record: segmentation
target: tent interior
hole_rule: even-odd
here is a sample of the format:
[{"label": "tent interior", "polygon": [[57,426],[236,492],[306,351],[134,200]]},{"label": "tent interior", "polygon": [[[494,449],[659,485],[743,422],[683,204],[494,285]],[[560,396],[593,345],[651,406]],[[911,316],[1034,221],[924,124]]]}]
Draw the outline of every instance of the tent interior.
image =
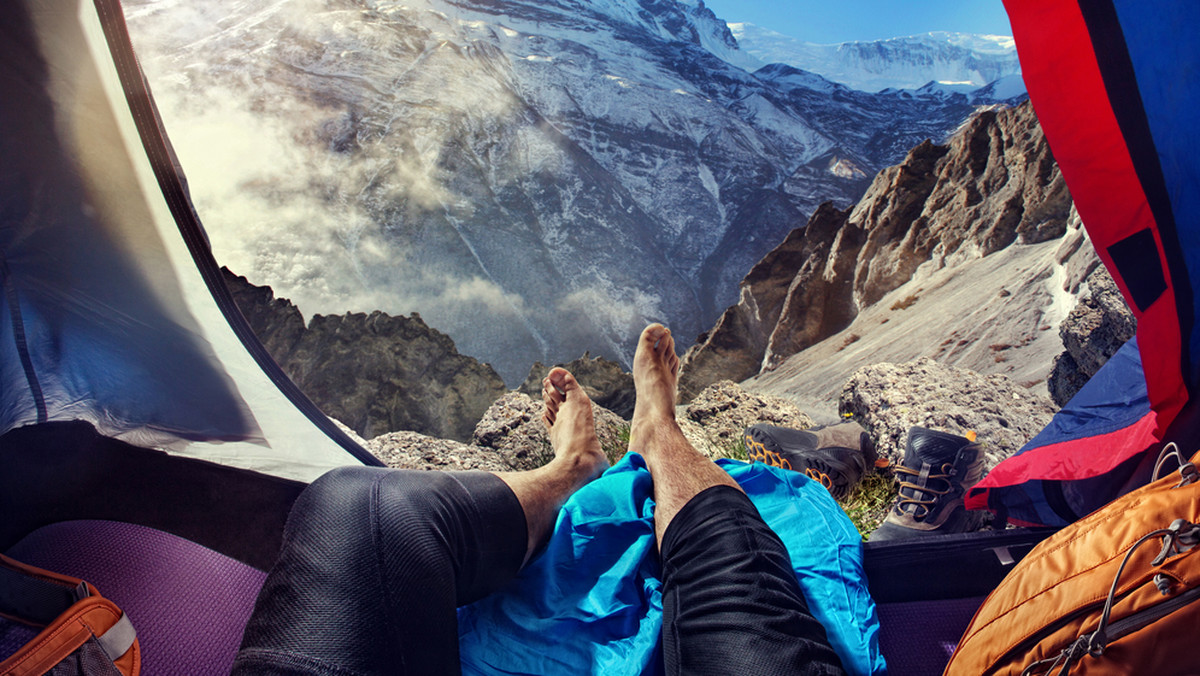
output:
[{"label": "tent interior", "polygon": [[[255,338],[225,288],[127,36],[118,0],[20,0],[6,5],[0,32],[4,105],[0,107],[0,213],[0,432],[0,551],[33,565],[87,579],[136,617],[148,674],[227,673],[258,589],[277,552],[289,507],[305,484],[331,468],[348,464],[381,464],[327,419],[286,377]],[[899,542],[865,543],[866,570],[881,622],[880,646],[896,674],[939,673],[981,600],[1032,547],[1070,519],[1014,519],[1044,525]],[[1174,334],[1176,362],[1169,353],[1146,367],[1176,372],[1174,390],[1150,381],[1151,424],[1105,467],[1119,470],[1122,484],[1144,464],[1145,451],[1187,428],[1190,369],[1180,369],[1179,344],[1188,346],[1190,321],[1168,333],[1151,316],[1164,292],[1177,302],[1161,312],[1179,316],[1187,267],[1164,252],[1158,279],[1165,291],[1126,281],[1131,246],[1149,247],[1156,262],[1165,238],[1129,241],[1141,227],[1091,237],[1139,315],[1142,356]],[[1004,509],[1005,487],[1034,485],[1039,500],[1053,502],[1058,478],[1020,471],[1010,483],[989,488],[981,506]],[[1009,2],[1023,62],[1052,57],[1039,54],[1028,3]],[[1053,85],[1054,69],[1025,66],[1035,107],[1048,118],[1039,91]],[[21,634],[0,633],[0,659],[22,642]],[[1057,156],[1067,135],[1046,124]],[[1063,168],[1077,200],[1086,196]]]}]

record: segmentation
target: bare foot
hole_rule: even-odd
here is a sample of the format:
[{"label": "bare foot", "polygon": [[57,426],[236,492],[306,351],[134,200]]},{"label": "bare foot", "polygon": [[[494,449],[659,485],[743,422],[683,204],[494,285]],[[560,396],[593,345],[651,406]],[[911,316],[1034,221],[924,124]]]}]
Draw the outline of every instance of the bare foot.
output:
[{"label": "bare foot", "polygon": [[565,369],[555,367],[543,381],[543,398],[546,408],[543,418],[555,455],[555,462],[560,461],[579,473],[580,485],[600,475],[609,465],[596,436],[592,403],[572,374]]},{"label": "bare foot", "polygon": [[675,353],[673,337],[668,329],[660,324],[652,324],[642,331],[638,342],[633,363],[633,375],[637,398],[630,433],[631,448],[636,446],[639,452],[644,452],[644,445],[635,442],[644,440],[649,431],[665,424],[674,425],[677,390],[679,359]]},{"label": "bare foot", "polygon": [[652,324],[643,331],[639,339],[633,363],[633,377],[637,397],[630,432],[630,450],[641,454],[652,477],[656,504],[654,517],[656,538],[660,545],[669,525],[681,508],[699,493],[712,486],[725,485],[741,490],[727,473],[694,448],[682,433],[675,419],[678,373],[680,362],[674,350],[674,342],[668,329],[659,324]]}]

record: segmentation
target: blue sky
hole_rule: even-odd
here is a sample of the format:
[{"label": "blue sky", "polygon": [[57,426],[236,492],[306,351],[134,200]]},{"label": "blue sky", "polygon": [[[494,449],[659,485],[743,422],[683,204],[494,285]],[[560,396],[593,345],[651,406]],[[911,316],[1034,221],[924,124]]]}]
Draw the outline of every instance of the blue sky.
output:
[{"label": "blue sky", "polygon": [[1012,35],[1001,0],[705,0],[705,4],[719,17],[730,22],[749,22],[808,42],[831,43],[858,40],[875,40],[939,30],[974,33]]}]

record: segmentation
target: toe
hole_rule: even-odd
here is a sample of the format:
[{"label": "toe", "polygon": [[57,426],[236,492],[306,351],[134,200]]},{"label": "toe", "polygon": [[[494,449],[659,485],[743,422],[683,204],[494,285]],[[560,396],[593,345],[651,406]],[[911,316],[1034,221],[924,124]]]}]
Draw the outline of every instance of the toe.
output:
[{"label": "toe", "polygon": [[669,329],[664,329],[664,332],[658,342],[657,349],[660,355],[664,358],[668,359],[674,355],[674,341]]},{"label": "toe", "polygon": [[572,374],[564,368],[556,367],[549,372],[547,380],[551,386],[551,390],[565,397],[568,391],[578,388],[578,384]]},{"label": "toe", "polygon": [[[562,403],[565,399],[565,388],[549,376],[543,380],[543,400],[547,405],[556,407]],[[552,370],[551,375],[555,374]]]},{"label": "toe", "polygon": [[662,337],[668,333],[666,327],[658,323],[652,323],[645,328],[642,333],[641,338],[646,343],[652,348],[656,347]]}]

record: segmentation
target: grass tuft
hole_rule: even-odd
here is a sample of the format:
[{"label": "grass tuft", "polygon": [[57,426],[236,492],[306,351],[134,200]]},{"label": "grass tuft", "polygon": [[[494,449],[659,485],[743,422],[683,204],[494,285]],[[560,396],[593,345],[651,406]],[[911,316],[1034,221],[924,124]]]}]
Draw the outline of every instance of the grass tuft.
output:
[{"label": "grass tuft", "polygon": [[864,539],[883,522],[898,493],[898,488],[889,470],[867,475],[855,490],[846,499],[841,505]]},{"label": "grass tuft", "polygon": [[630,425],[625,424],[618,427],[616,430],[615,438],[607,435],[601,435],[601,448],[610,464],[614,465],[627,453],[630,439]]},{"label": "grass tuft", "polygon": [[746,450],[744,438],[743,439],[740,435],[735,444],[730,447],[720,455],[723,457],[741,461],[748,461],[748,455]]}]

